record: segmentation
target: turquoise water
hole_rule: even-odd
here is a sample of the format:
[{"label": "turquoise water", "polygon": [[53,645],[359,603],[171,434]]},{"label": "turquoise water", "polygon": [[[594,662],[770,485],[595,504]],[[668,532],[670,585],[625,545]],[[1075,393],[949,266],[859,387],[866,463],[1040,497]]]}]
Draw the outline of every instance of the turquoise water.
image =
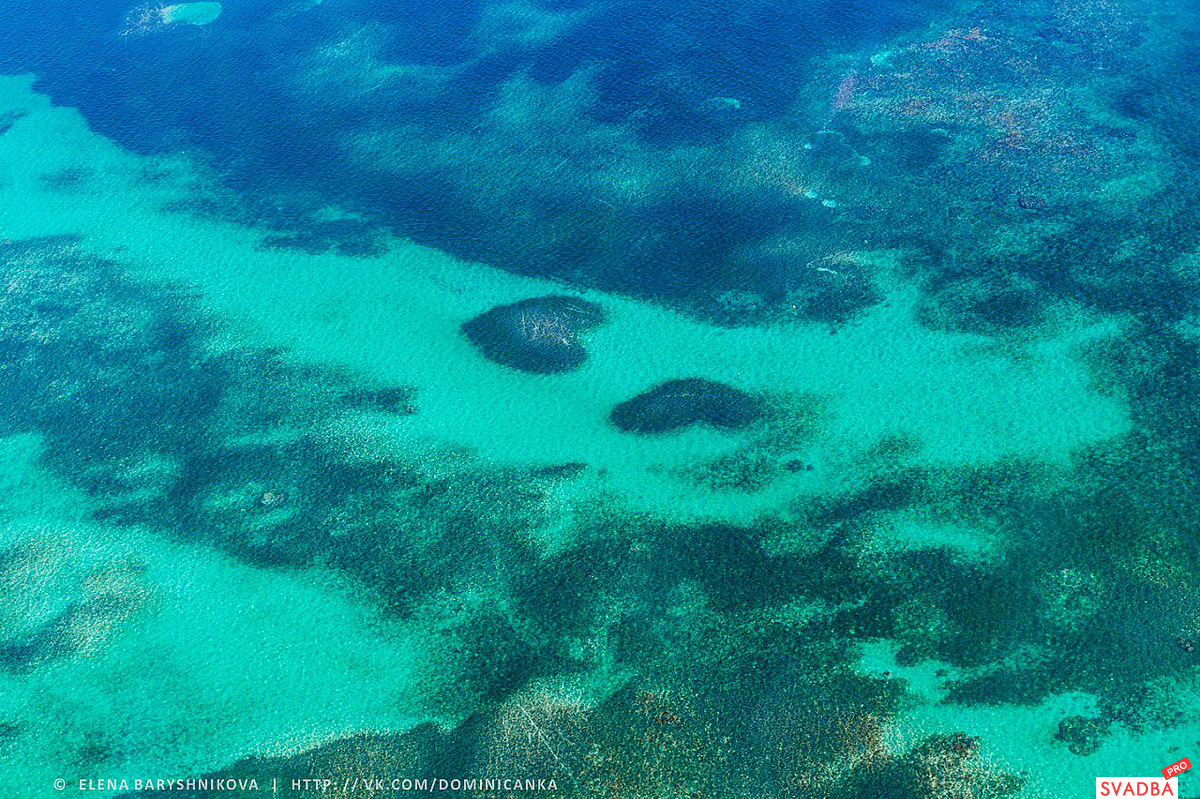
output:
[{"label": "turquoise water", "polygon": [[[1090,797],[1097,776],[1147,776],[1200,750],[1200,610],[1195,542],[1200,523],[1200,230],[1195,222],[1200,67],[1186,44],[1200,20],[1187,6],[1122,3],[708,5],[479,2],[434,8],[326,2],[64,6],[56,24],[19,2],[0,15],[0,278],[0,779],[8,795],[406,794],[390,780],[429,780],[446,796],[713,797]],[[586,353],[559,369],[517,369],[463,335],[469,319],[531,299],[494,335],[531,359]],[[553,780],[543,791],[437,785],[437,779]],[[641,432],[618,423],[617,407],[638,407]],[[134,784],[201,778],[200,786]]]}]

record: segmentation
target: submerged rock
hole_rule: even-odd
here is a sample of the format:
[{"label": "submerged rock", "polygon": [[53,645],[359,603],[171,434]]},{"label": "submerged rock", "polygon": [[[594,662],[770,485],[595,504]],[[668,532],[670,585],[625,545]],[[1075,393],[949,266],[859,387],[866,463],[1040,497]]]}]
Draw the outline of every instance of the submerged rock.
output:
[{"label": "submerged rock", "polygon": [[552,373],[568,371],[581,365],[588,354],[579,339],[580,333],[604,322],[604,312],[596,304],[568,296],[552,295],[495,307],[463,324],[462,331],[489,359],[500,364],[535,373]]},{"label": "submerged rock", "polygon": [[839,131],[830,129],[823,129],[814,134],[806,148],[813,156],[825,161],[836,164],[853,162],[857,164],[859,156],[844,134]]},{"label": "submerged rock", "polygon": [[1024,210],[1030,210],[1039,211],[1046,210],[1050,207],[1048,201],[1040,195],[1030,194],[1018,194],[1017,202],[1019,207]]},{"label": "submerged rock", "polygon": [[1074,754],[1081,756],[1087,756],[1093,754],[1100,749],[1109,733],[1110,723],[1100,718],[1093,718],[1077,715],[1064,718],[1060,723],[1054,738],[1067,744],[1070,751]]},{"label": "submerged rock", "polygon": [[648,434],[669,432],[698,423],[729,429],[743,428],[761,416],[760,402],[755,396],[719,382],[701,378],[687,378],[668,381],[614,407],[610,415],[611,422],[623,431]]},{"label": "submerged rock", "polygon": [[543,467],[535,470],[532,474],[536,477],[567,480],[574,479],[582,475],[587,470],[587,464],[580,462],[565,462],[567,463]]}]

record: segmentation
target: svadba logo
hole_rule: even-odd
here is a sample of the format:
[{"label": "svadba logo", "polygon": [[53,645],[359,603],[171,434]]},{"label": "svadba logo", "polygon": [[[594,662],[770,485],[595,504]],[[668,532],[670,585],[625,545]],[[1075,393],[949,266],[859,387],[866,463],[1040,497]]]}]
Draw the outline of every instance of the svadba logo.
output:
[{"label": "svadba logo", "polygon": [[1096,797],[1106,799],[1121,799],[1125,797],[1168,797],[1178,799],[1178,778],[1148,777],[1096,777]]},{"label": "svadba logo", "polygon": [[1124,797],[1168,797],[1178,799],[1179,795],[1177,774],[1192,768],[1189,758],[1184,758],[1160,770],[1162,777],[1096,777],[1096,799],[1120,799]]}]

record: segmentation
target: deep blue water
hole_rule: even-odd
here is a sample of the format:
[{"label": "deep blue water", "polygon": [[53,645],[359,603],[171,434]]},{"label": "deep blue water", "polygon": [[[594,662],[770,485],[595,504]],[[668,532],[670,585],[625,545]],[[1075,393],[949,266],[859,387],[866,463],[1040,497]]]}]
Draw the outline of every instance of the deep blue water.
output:
[{"label": "deep blue water", "polygon": [[[515,227],[501,198],[478,197],[471,183],[491,176],[464,175],[451,164],[434,163],[403,176],[346,157],[344,140],[368,129],[402,124],[434,136],[455,132],[477,137],[505,82],[522,75],[552,87],[582,68],[595,69],[595,99],[583,110],[582,125],[626,128],[646,158],[671,146],[700,145],[717,148],[743,124],[786,116],[813,72],[812,59],[837,47],[867,47],[901,31],[918,29],[950,3],[882,4],[860,0],[806,4],[709,3],[681,6],[643,2],[549,6],[546,11],[588,13],[586,20],[552,41],[526,45],[472,35],[486,4],[336,3],[294,13],[291,2],[225,7],[219,28],[174,27],[167,35],[119,36],[128,8],[122,3],[75,3],[50,16],[34,4],[5,4],[0,24],[7,45],[0,61],[6,72],[35,72],[39,87],[58,103],[80,108],[96,131],[139,153],[189,151],[208,161],[266,222],[294,228],[294,222],[273,208],[281,200],[305,206],[331,199],[364,212],[373,222],[422,241],[524,272],[575,277],[628,292],[686,299],[697,292],[763,282],[734,264],[731,252],[784,224],[810,224],[794,199],[771,190],[724,191],[718,174],[697,174],[648,207],[621,208],[608,222],[645,241],[633,254],[644,267],[609,263],[585,237],[547,247],[536,228]],[[296,75],[319,59],[317,51],[367,25],[372,34],[373,57],[385,63],[452,70],[452,74],[424,91],[401,85],[339,101],[336,86],[305,86]],[[558,186],[547,186],[548,176],[528,175],[538,189],[531,212],[543,219],[563,212],[606,213],[581,183],[602,164],[584,164]],[[711,103],[717,97],[735,97],[742,105],[735,113]],[[490,167],[502,175],[504,162]]]}]

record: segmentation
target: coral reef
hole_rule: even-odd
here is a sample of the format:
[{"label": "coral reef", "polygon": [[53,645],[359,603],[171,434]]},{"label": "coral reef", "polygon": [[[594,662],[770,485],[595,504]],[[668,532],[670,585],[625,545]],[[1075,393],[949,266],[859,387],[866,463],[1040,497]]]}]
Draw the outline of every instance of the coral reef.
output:
[{"label": "coral reef", "polygon": [[726,429],[739,429],[749,425],[761,417],[763,410],[761,401],[753,395],[719,382],[702,378],[685,378],[667,381],[615,406],[610,413],[610,422],[623,431],[644,434],[658,434],[675,431],[696,424],[703,424]]},{"label": "coral reef", "polygon": [[586,358],[586,350],[580,340],[580,334],[604,321],[604,312],[596,304],[576,298],[564,296],[547,296],[496,307],[462,324],[462,331],[489,359],[503,365],[535,373],[555,373],[578,368]]}]

